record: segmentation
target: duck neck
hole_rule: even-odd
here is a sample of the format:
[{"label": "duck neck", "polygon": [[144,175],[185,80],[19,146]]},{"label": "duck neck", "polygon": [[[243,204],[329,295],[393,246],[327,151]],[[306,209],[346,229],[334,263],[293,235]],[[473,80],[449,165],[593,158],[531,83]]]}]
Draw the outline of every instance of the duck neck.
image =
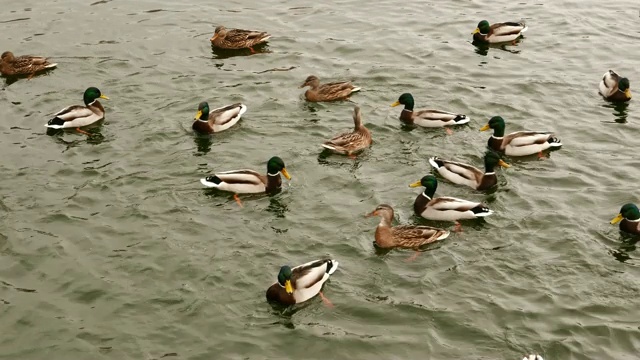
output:
[{"label": "duck neck", "polygon": [[281,188],[282,180],[279,172],[278,172],[274,174],[267,173],[267,177],[266,192],[272,192],[277,190]]},{"label": "duck neck", "polygon": [[394,246],[393,236],[391,230],[391,220],[384,216],[382,216],[380,221],[376,229],[375,236],[376,244],[381,247],[385,248]]},{"label": "duck neck", "polygon": [[496,138],[500,138],[504,137],[505,128],[501,126],[502,127],[498,127],[494,128],[494,132],[492,136],[492,137]]},{"label": "duck neck", "polygon": [[100,112],[104,113],[104,109],[100,102],[97,99],[92,102],[87,104],[86,103],[87,107],[98,109]]},{"label": "duck neck", "polygon": [[495,174],[495,164],[491,163],[489,163],[485,162],[485,175],[491,175]]}]

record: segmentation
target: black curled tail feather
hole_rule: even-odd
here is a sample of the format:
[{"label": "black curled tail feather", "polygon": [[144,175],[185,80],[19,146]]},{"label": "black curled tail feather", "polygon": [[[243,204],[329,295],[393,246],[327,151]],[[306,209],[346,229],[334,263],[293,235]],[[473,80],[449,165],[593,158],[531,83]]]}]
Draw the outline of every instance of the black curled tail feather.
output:
[{"label": "black curled tail feather", "polygon": [[54,117],[48,121],[48,125],[57,125],[62,126],[66,122],[58,117]]},{"label": "black curled tail feather", "polygon": [[445,165],[443,160],[441,159],[436,156],[437,157],[433,157],[433,161],[439,166],[437,167],[443,167]]},{"label": "black curled tail feather", "polygon": [[486,213],[492,212],[491,211],[488,207],[481,205],[479,205],[475,207],[470,210],[475,214]]},{"label": "black curled tail feather", "polygon": [[458,122],[466,119],[466,115],[459,115],[461,114],[457,115],[456,116],[454,119],[455,122]]},{"label": "black curled tail feather", "polygon": [[215,183],[217,185],[218,185],[223,181],[220,178],[215,175],[211,176],[209,176],[204,179],[208,182]]},{"label": "black curled tail feather", "polygon": [[551,144],[557,143],[557,144],[561,143],[561,140],[558,138],[553,136],[551,137],[546,141]]}]

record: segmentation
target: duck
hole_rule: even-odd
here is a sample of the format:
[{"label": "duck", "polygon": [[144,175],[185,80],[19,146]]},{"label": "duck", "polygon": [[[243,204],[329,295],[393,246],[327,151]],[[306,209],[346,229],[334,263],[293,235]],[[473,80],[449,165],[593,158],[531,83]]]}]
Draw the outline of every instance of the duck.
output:
[{"label": "duck", "polygon": [[522,34],[528,30],[528,28],[524,21],[516,22],[510,22],[496,23],[492,25],[486,20],[483,20],[478,23],[477,27],[472,34],[473,34],[473,40],[482,43],[497,43],[512,42],[519,38]]},{"label": "duck", "polygon": [[485,170],[483,171],[471,165],[460,162],[442,159],[436,156],[429,158],[429,163],[441,176],[455,184],[468,186],[476,190],[487,190],[497,185],[497,177],[494,169],[497,165],[507,168],[511,166],[503,161],[497,153],[493,151],[486,151],[484,158],[484,162]]},{"label": "duck", "polygon": [[361,112],[360,107],[356,105],[353,112],[354,128],[353,132],[346,132],[338,135],[327,141],[322,144],[322,147],[336,153],[350,156],[367,148],[371,145],[372,141],[371,133],[362,123]]},{"label": "duck", "polygon": [[323,84],[321,84],[318,77],[310,74],[299,88],[309,87],[311,88],[305,91],[305,97],[308,102],[328,102],[348,99],[352,93],[360,91],[362,88],[354,86],[350,81],[335,82]]},{"label": "duck", "polygon": [[208,134],[217,133],[228,129],[237,123],[243,114],[247,111],[247,107],[241,103],[237,103],[214,109],[210,111],[208,102],[201,102],[198,106],[198,110],[194,118],[195,122],[191,125],[193,130],[199,133]]},{"label": "duck", "polygon": [[287,171],[284,162],[280,157],[274,156],[269,159],[267,163],[267,176],[263,175],[255,171],[246,169],[229,171],[216,173],[201,179],[201,183],[206,187],[215,188],[219,190],[234,193],[234,198],[241,207],[243,206],[237,194],[274,193],[281,189],[282,181],[280,173],[288,180],[292,179]]},{"label": "duck", "polygon": [[322,297],[323,301],[327,301],[321,291],[323,285],[337,269],[339,265],[338,261],[331,259],[322,259],[309,262],[292,268],[287,265],[281,267],[277,277],[277,281],[268,288],[266,292],[266,297],[269,302],[274,302],[286,306],[302,303],[318,295]]},{"label": "duck", "polygon": [[28,75],[32,77],[35,73],[55,68],[58,65],[55,63],[50,63],[46,57],[39,56],[25,55],[16,57],[11,51],[5,51],[0,57],[0,73],[5,76]]},{"label": "duck", "polygon": [[375,235],[375,242],[377,246],[384,249],[397,248],[416,249],[428,244],[445,239],[451,234],[448,230],[427,226],[402,225],[392,226],[392,222],[394,218],[394,210],[389,204],[380,204],[371,212],[366,215],[366,217],[376,216],[380,217],[380,222],[376,228]]},{"label": "duck", "polygon": [[75,105],[69,106],[56,113],[53,118],[49,120],[45,126],[49,128],[56,129],[75,128],[77,131],[86,135],[91,135],[91,134],[79,128],[90,125],[104,119],[105,111],[98,99],[104,99],[109,100],[97,87],[89,87],[84,91],[83,98],[85,106]]},{"label": "duck", "polygon": [[425,188],[422,194],[418,195],[414,202],[414,212],[418,215],[428,220],[445,221],[453,221],[456,225],[455,232],[461,231],[461,224],[457,221],[462,220],[481,218],[492,215],[494,212],[480,202],[474,202],[453,197],[441,197],[433,198],[438,184],[436,177],[432,175],[426,175],[420,180],[408,186],[413,188],[421,186]]},{"label": "duck", "polygon": [[411,93],[402,93],[397,101],[390,105],[391,107],[395,107],[399,105],[405,105],[399,117],[402,122],[409,125],[415,125],[423,127],[432,128],[466,124],[470,121],[469,117],[463,114],[459,114],[438,110],[431,109],[414,111],[414,99]]},{"label": "duck", "polygon": [[604,74],[599,85],[599,92],[606,100],[618,102],[625,102],[631,100],[630,84],[628,79],[624,77],[620,77],[617,73],[612,70],[610,70]]},{"label": "duck", "polygon": [[253,53],[255,53],[253,47],[266,42],[270,39],[271,35],[266,32],[238,29],[227,29],[223,26],[217,26],[215,29],[214,34],[210,40],[213,46],[224,49],[241,49],[248,48]]},{"label": "duck", "polygon": [[504,135],[505,127],[505,122],[503,118],[499,116],[495,116],[490,119],[488,123],[479,130],[484,131],[491,129],[495,130],[493,134],[489,139],[488,144],[489,148],[495,151],[502,152],[507,155],[516,157],[532,155],[537,153],[540,158],[544,158],[542,151],[549,149],[554,149],[562,146],[561,141],[555,136],[553,132],[541,131],[519,131]]},{"label": "duck", "polygon": [[610,221],[611,224],[615,224],[620,223],[619,227],[621,231],[636,235],[640,234],[640,211],[636,205],[631,203],[627,203],[622,206],[618,214],[615,218]]}]

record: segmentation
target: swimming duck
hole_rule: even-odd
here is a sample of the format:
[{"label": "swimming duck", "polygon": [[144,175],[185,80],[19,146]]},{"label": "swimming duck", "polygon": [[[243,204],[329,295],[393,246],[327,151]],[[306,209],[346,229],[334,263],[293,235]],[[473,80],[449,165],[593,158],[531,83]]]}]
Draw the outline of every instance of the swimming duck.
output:
[{"label": "swimming duck", "polygon": [[483,20],[478,23],[477,27],[473,33],[472,32],[474,41],[485,43],[495,43],[512,42],[519,38],[528,28],[524,22],[512,22],[496,23],[491,26],[487,20]]},{"label": "swimming duck", "polygon": [[627,203],[621,207],[619,214],[613,219],[612,219],[610,223],[613,224],[620,222],[619,228],[623,231],[632,234],[640,234],[640,211],[635,204]]},{"label": "swimming duck", "polygon": [[88,87],[84,93],[83,98],[85,106],[75,105],[69,106],[57,112],[54,116],[45,126],[49,128],[57,129],[70,128],[76,128],[77,131],[86,135],[92,135],[79,128],[90,125],[104,118],[105,111],[98,99],[109,99],[107,96],[103,95],[99,89],[95,87]]},{"label": "swimming duck", "polygon": [[491,215],[494,212],[481,203],[477,202],[473,202],[453,197],[434,197],[438,182],[434,175],[426,175],[420,180],[408,186],[413,187],[423,186],[425,189],[423,193],[417,196],[414,202],[414,212],[425,219],[441,221],[454,221],[456,225],[455,231],[460,231],[461,225],[457,220],[474,219]]},{"label": "swimming duck", "polygon": [[606,99],[612,101],[616,101],[623,102],[627,101],[631,99],[630,84],[628,79],[620,76],[612,70],[610,70],[604,74],[602,79],[599,85],[599,93]]},{"label": "swimming duck", "polygon": [[488,146],[495,151],[503,152],[507,155],[512,156],[523,156],[532,155],[537,153],[540,158],[543,158],[542,151],[552,148],[558,148],[562,146],[561,142],[552,132],[536,131],[520,131],[511,133],[505,136],[504,134],[505,128],[505,122],[503,118],[499,116],[493,116],[487,124],[482,127],[479,131],[485,131],[491,129],[495,131],[488,141]]},{"label": "swimming duck", "polygon": [[491,188],[497,184],[497,177],[494,168],[498,165],[507,168],[511,166],[502,160],[498,154],[492,151],[487,151],[484,158],[485,171],[483,171],[471,165],[459,162],[441,159],[437,157],[433,157],[429,159],[429,164],[442,176],[453,183],[461,185],[465,185],[477,190],[485,190]]},{"label": "swimming duck", "polygon": [[249,48],[253,54],[253,47],[267,41],[271,36],[270,34],[263,32],[239,29],[227,29],[223,26],[216,26],[213,37],[210,40],[213,46],[224,49],[238,49]]},{"label": "swimming duck", "polygon": [[375,237],[376,244],[381,248],[393,248],[398,247],[403,248],[416,249],[422,246],[447,238],[450,233],[448,230],[427,226],[400,225],[391,227],[394,216],[394,211],[392,207],[386,204],[381,204],[373,211],[365,216],[367,217],[376,216],[380,216],[380,222],[376,228]]},{"label": "swimming duck", "polygon": [[54,68],[58,65],[55,63],[50,63],[46,57],[26,55],[15,57],[13,53],[9,51],[5,51],[0,57],[0,73],[5,76],[28,75],[31,77],[36,73],[42,71]]},{"label": "swimming duck", "polygon": [[234,198],[239,205],[243,206],[237,194],[244,193],[271,193],[275,192],[281,188],[282,182],[280,173],[288,180],[292,179],[285,168],[285,164],[281,158],[275,156],[270,158],[267,164],[267,176],[262,175],[255,171],[246,169],[240,170],[235,170],[217,173],[200,180],[204,186],[215,188],[220,190],[234,193]]},{"label": "swimming duck", "polygon": [[292,268],[286,265],[281,267],[277,278],[277,282],[270,286],[265,294],[268,301],[275,302],[285,305],[292,305],[304,302],[314,297],[319,294],[325,302],[327,301],[321,291],[323,285],[337,269],[339,264],[338,261],[330,259],[323,259],[306,263]]},{"label": "swimming duck", "polygon": [[395,103],[391,104],[392,108],[401,104],[405,106],[400,115],[400,120],[405,123],[410,125],[414,125],[431,128],[465,124],[469,122],[470,118],[465,115],[452,113],[438,110],[418,110],[414,112],[414,99],[411,93],[403,93]]},{"label": "swimming duck", "polygon": [[312,102],[325,102],[341,100],[347,100],[352,93],[362,90],[360,88],[355,86],[348,81],[342,82],[335,82],[323,84],[320,84],[319,78],[311,74],[299,88],[303,88],[308,86],[311,88],[305,91],[305,96],[306,100]]},{"label": "swimming duck", "polygon": [[237,123],[240,119],[242,115],[246,112],[247,108],[244,104],[238,103],[214,109],[210,111],[209,106],[207,102],[201,102],[198,107],[198,110],[194,118],[195,120],[191,128],[196,132],[210,134],[220,132],[228,129]]},{"label": "swimming duck", "polygon": [[355,153],[365,149],[371,145],[372,141],[371,133],[362,123],[361,114],[359,106],[355,106],[353,116],[354,124],[354,128],[353,132],[348,132],[340,134],[322,144],[323,147],[336,153],[351,156]]}]

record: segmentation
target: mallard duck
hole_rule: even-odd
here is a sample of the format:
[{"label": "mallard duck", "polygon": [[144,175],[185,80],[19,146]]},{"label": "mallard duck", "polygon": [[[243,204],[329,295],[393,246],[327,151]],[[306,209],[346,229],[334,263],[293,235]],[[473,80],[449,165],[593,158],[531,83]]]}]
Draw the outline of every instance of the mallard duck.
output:
[{"label": "mallard duck", "polygon": [[479,131],[485,131],[491,129],[495,131],[488,141],[488,147],[496,151],[503,152],[509,156],[524,156],[536,154],[542,158],[542,151],[552,148],[558,148],[562,146],[561,142],[552,132],[538,131],[520,131],[511,133],[505,136],[505,122],[503,118],[499,116],[493,116],[487,124],[482,127]]},{"label": "mallard duck", "polygon": [[613,101],[625,102],[631,99],[630,84],[628,79],[620,76],[612,70],[610,70],[604,74],[602,79],[599,85],[599,92],[604,98],[608,100]]},{"label": "mallard duck", "polygon": [[362,90],[360,88],[355,86],[349,82],[336,82],[323,84],[321,85],[318,77],[310,74],[300,88],[308,87],[309,85],[310,89],[306,90],[305,95],[306,100],[312,102],[324,102],[342,100],[347,100],[352,93]]},{"label": "mallard duck", "polygon": [[400,225],[391,227],[394,216],[394,211],[392,207],[386,204],[381,204],[373,211],[365,216],[367,217],[376,216],[380,216],[380,222],[376,228],[375,237],[376,244],[381,248],[392,248],[396,247],[414,249],[447,238],[450,233],[448,230],[427,226]]},{"label": "mallard duck", "polygon": [[84,91],[83,99],[85,106],[75,105],[69,106],[57,112],[54,116],[45,126],[49,128],[57,129],[70,128],[75,128],[79,132],[87,135],[91,135],[79,128],[90,125],[104,118],[105,111],[98,99],[109,99],[107,96],[103,95],[99,89],[95,87],[90,87]]},{"label": "mallard duck", "polygon": [[519,38],[528,28],[524,22],[511,22],[497,23],[490,25],[488,21],[483,20],[478,23],[477,27],[473,33],[472,32],[474,41],[486,43],[495,43],[512,42]]},{"label": "mallard duck", "polygon": [[265,294],[268,301],[275,302],[285,305],[291,305],[304,302],[314,297],[318,294],[326,301],[321,291],[323,285],[337,269],[339,264],[338,261],[330,259],[323,259],[306,263],[292,268],[286,265],[282,266],[278,274],[277,282],[270,286]]},{"label": "mallard duck", "polygon": [[438,110],[420,110],[414,111],[414,97],[409,93],[405,93],[400,96],[398,100],[390,105],[393,107],[403,104],[405,106],[400,115],[400,120],[405,123],[410,125],[414,125],[431,128],[465,124],[469,122],[470,118],[465,115],[452,113]]},{"label": "mallard duck", "polygon": [[613,219],[612,219],[610,223],[613,224],[620,222],[619,228],[623,231],[632,234],[640,234],[640,211],[635,204],[627,203],[621,207],[619,214]]},{"label": "mallard duck", "polygon": [[338,135],[322,144],[323,147],[336,153],[351,156],[355,153],[365,149],[371,145],[372,141],[371,133],[362,123],[361,114],[359,106],[355,106],[353,116],[354,124],[354,128],[353,132],[346,132]]},{"label": "mallard duck", "polygon": [[459,162],[441,159],[437,157],[430,158],[429,162],[434,169],[442,176],[453,183],[461,185],[465,185],[477,190],[485,190],[497,185],[497,177],[494,168],[498,165],[507,168],[511,166],[502,160],[498,154],[492,151],[487,151],[484,158],[484,162],[485,170],[483,171],[471,165]]},{"label": "mallard duck", "polygon": [[5,76],[28,75],[33,76],[35,73],[49,69],[55,68],[58,65],[55,63],[50,63],[47,58],[38,56],[25,55],[17,57],[15,57],[13,53],[9,51],[5,51],[0,57],[0,73]]},{"label": "mallard duck", "polygon": [[292,179],[285,168],[285,164],[281,158],[275,156],[270,158],[267,164],[267,175],[262,175],[255,171],[246,169],[240,170],[235,170],[217,173],[200,180],[204,186],[215,188],[220,190],[234,193],[234,198],[239,205],[243,206],[237,194],[244,193],[273,193],[280,189],[282,182],[280,173],[288,180]]},{"label": "mallard duck", "polygon": [[247,108],[244,104],[238,103],[214,109],[210,111],[209,106],[207,102],[201,102],[198,107],[198,110],[194,118],[195,120],[192,126],[192,129],[197,132],[210,134],[220,132],[228,129],[237,123],[240,119],[242,115],[246,112]]},{"label": "mallard duck", "polygon": [[272,36],[266,32],[238,29],[227,29],[223,26],[219,26],[215,28],[213,37],[210,40],[212,45],[224,49],[238,49],[249,48],[251,52],[255,52],[252,47],[265,42]]},{"label": "mallard duck", "polygon": [[481,203],[477,202],[473,202],[453,197],[441,197],[433,198],[437,187],[437,179],[432,175],[426,175],[421,180],[409,185],[411,187],[417,187],[422,186],[426,188],[423,193],[417,196],[414,202],[414,212],[418,215],[426,219],[440,221],[452,221],[456,222],[456,231],[460,231],[461,226],[458,220],[474,219],[491,215],[494,212]]}]

